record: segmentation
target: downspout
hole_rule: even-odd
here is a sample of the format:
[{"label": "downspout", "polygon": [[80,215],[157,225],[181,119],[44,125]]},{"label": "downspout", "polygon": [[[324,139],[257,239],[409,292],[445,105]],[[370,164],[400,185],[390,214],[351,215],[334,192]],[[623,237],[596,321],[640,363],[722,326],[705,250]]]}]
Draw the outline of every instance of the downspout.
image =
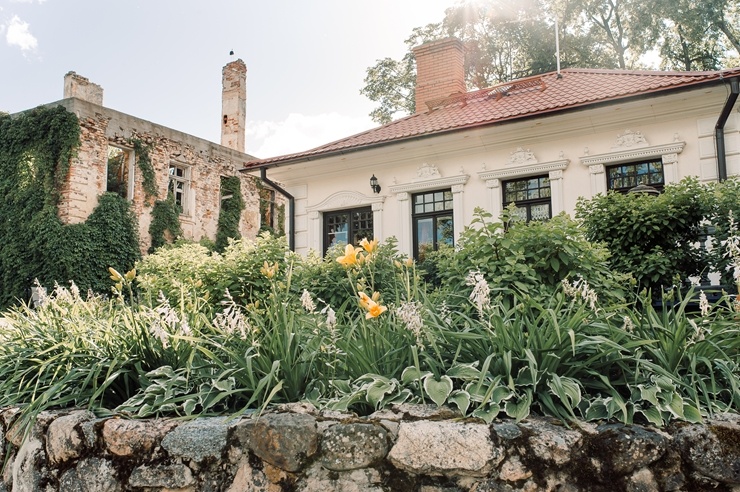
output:
[{"label": "downspout", "polygon": [[731,91],[719,117],[715,127],[715,137],[717,154],[718,180],[721,182],[727,180],[727,163],[725,147],[724,131],[724,127],[731,112],[740,93],[740,85],[737,78],[731,78],[730,83]]},{"label": "downspout", "polygon": [[295,201],[294,197],[279,185],[267,178],[266,173],[267,168],[263,167],[260,170],[260,176],[261,180],[284,196],[288,201],[290,211],[289,216],[289,233],[288,235],[289,247],[291,251],[295,251]]}]

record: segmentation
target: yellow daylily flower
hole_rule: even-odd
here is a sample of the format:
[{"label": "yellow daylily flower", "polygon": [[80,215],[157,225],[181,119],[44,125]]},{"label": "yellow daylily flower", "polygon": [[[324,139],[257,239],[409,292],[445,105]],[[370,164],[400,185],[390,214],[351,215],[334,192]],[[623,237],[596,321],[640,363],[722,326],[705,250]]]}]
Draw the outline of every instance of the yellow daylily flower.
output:
[{"label": "yellow daylily flower", "polygon": [[377,238],[370,241],[369,242],[367,238],[363,238],[360,242],[360,246],[368,253],[373,253],[377,248],[378,242]]},{"label": "yellow daylily flower", "polygon": [[114,281],[115,282],[119,282],[123,280],[123,276],[115,269],[113,267],[109,267],[108,270],[111,275],[110,274],[110,279]]},{"label": "yellow daylily flower", "polygon": [[386,311],[388,307],[373,302],[368,309],[368,311],[366,314],[366,319],[376,318]]},{"label": "yellow daylily flower", "polygon": [[407,267],[411,268],[414,264],[414,259],[410,257],[411,258],[406,259],[405,264]]},{"label": "yellow daylily flower", "polygon": [[132,281],[136,276],[136,269],[134,268],[126,273],[125,275],[125,279],[128,281]]},{"label": "yellow daylily flower", "polygon": [[357,249],[351,244],[347,244],[345,247],[345,255],[338,257],[336,261],[343,265],[343,266],[348,267],[357,263],[357,256],[360,251],[359,248]]},{"label": "yellow daylily flower", "polygon": [[263,275],[269,279],[273,278],[277,272],[279,267],[277,261],[272,265],[265,261],[260,271]]},{"label": "yellow daylily flower", "polygon": [[360,302],[359,300],[360,306],[364,309],[369,309],[369,305],[372,301],[373,302],[369,296],[368,296],[363,292],[359,292],[358,295],[360,298]]}]

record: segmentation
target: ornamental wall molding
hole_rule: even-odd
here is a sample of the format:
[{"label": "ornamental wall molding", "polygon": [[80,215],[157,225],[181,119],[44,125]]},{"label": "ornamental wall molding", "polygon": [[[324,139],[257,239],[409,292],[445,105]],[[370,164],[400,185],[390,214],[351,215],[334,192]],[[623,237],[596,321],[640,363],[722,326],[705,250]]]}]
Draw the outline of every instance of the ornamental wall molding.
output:
[{"label": "ornamental wall molding", "polygon": [[442,177],[436,165],[432,164],[422,163],[416,172],[418,176],[411,181],[422,181],[432,179],[438,179]]},{"label": "ornamental wall molding", "polygon": [[506,165],[515,166],[519,166],[527,164],[537,164],[538,161],[533,152],[528,149],[524,150],[522,147],[518,147],[514,152],[510,153],[509,159]]},{"label": "ornamental wall molding", "polygon": [[318,204],[306,207],[306,212],[321,212],[361,206],[372,206],[374,210],[382,210],[382,204],[386,197],[381,195],[375,196],[367,196],[361,193],[352,191],[340,191],[331,195]]},{"label": "ornamental wall molding", "polygon": [[600,164],[617,163],[649,158],[663,157],[665,154],[670,159],[670,154],[677,154],[681,153],[685,146],[685,142],[679,141],[661,145],[643,147],[635,149],[628,149],[593,155],[588,155],[580,157],[580,162],[582,165],[589,166]]},{"label": "ornamental wall molding", "polygon": [[619,134],[612,149],[614,151],[635,148],[640,148],[650,146],[643,134],[639,131],[634,131],[627,129],[623,134]]},{"label": "ornamental wall molding", "polygon": [[567,168],[570,161],[568,158],[559,160],[536,164],[537,165],[528,165],[496,170],[492,170],[477,172],[479,179],[486,181],[494,179],[503,179],[547,173],[554,171],[561,171]]},{"label": "ornamental wall molding", "polygon": [[456,185],[462,185],[466,184],[470,176],[467,174],[462,174],[460,175],[442,178],[419,180],[412,180],[412,182],[393,185],[389,187],[390,192],[395,194],[402,193],[425,191],[426,190],[452,187]]}]

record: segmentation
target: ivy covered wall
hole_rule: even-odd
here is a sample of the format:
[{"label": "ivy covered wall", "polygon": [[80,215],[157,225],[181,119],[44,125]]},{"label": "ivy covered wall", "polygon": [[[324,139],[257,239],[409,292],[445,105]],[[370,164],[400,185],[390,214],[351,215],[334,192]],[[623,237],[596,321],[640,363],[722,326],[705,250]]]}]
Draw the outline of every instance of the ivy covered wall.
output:
[{"label": "ivy covered wall", "polygon": [[80,125],[77,117],[62,106],[40,107],[15,117],[0,114],[0,231],[0,310],[22,299],[27,299],[34,279],[47,286],[73,280],[83,292],[88,289],[103,293],[109,289],[107,268],[111,266],[121,271],[128,271],[140,257],[136,220],[127,201],[116,194],[108,193],[99,196],[97,205],[85,222],[66,225],[59,219],[58,208],[60,193],[65,187],[70,164],[80,144]]}]

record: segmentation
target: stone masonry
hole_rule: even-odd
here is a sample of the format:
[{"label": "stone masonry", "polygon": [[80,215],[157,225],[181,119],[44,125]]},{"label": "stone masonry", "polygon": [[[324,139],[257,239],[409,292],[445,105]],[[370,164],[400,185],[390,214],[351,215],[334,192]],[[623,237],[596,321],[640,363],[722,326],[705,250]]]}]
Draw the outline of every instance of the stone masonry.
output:
[{"label": "stone masonry", "polygon": [[549,418],[531,417],[523,421],[497,420],[490,424],[474,419],[464,419],[452,409],[417,405],[399,405],[364,418],[355,415],[318,410],[307,404],[288,404],[261,415],[246,414],[239,418],[213,417],[187,421],[166,419],[130,420],[118,417],[98,418],[87,410],[43,412],[25,437],[18,424],[18,409],[0,410],[0,463],[5,463],[0,482],[0,492],[42,491],[83,492],[163,491],[289,492],[469,492],[540,491],[581,492],[740,491],[740,415],[720,415],[702,424],[677,423],[665,429],[614,423],[563,423]]}]

